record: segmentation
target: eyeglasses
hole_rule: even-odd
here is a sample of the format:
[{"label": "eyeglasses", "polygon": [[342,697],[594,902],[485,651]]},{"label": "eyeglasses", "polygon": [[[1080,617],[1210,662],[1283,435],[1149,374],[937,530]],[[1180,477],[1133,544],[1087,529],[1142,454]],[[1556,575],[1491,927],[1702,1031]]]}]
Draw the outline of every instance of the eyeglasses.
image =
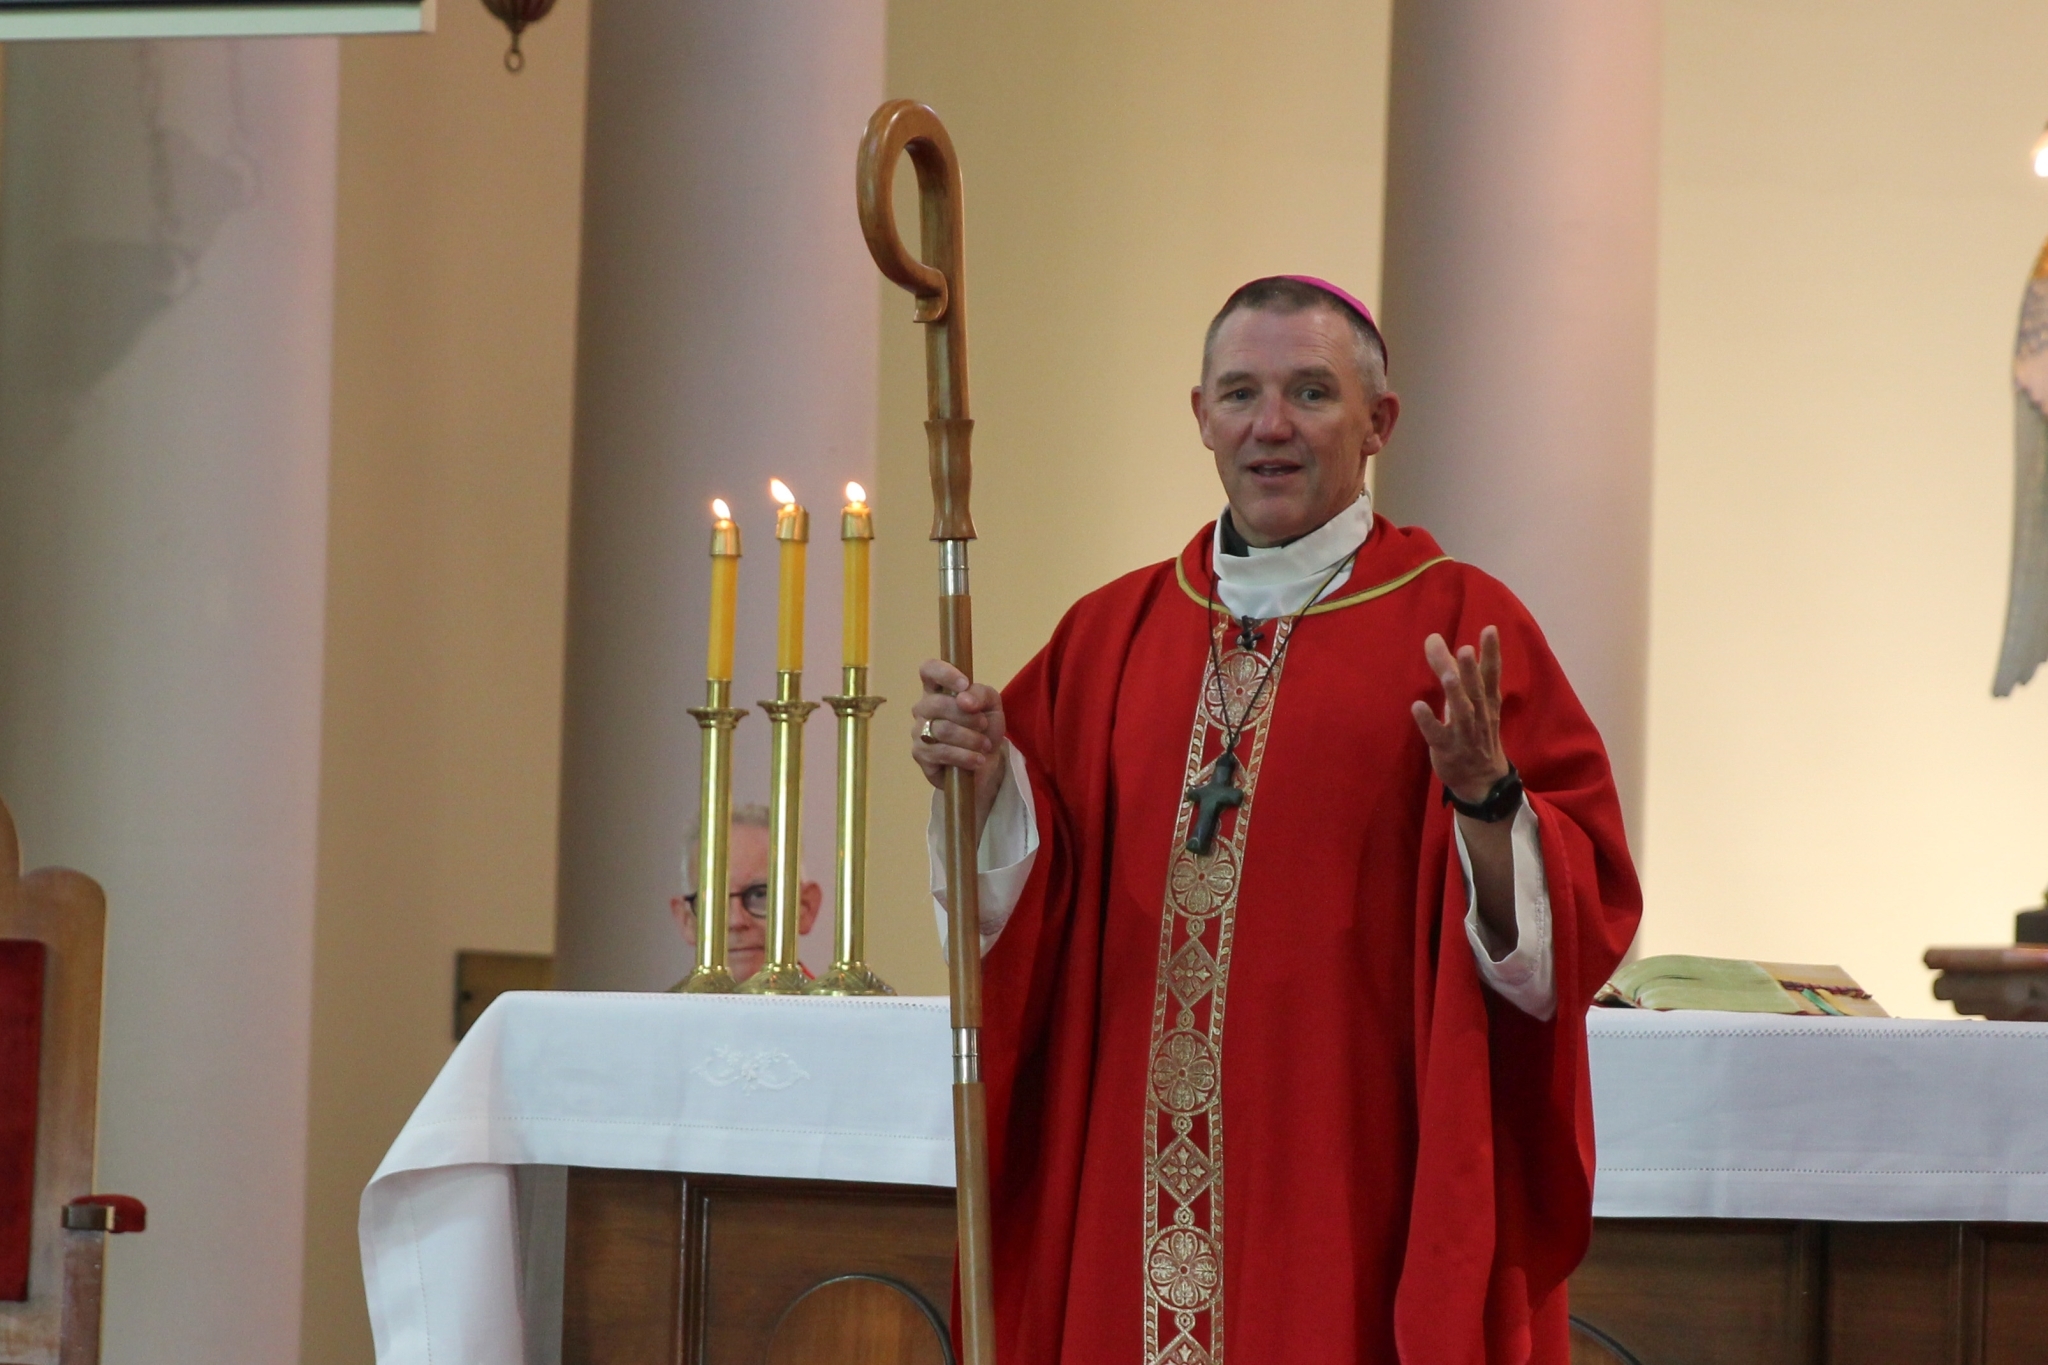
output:
[{"label": "eyeglasses", "polygon": [[[765,920],[768,911],[769,891],[766,883],[757,881],[738,891],[729,893],[727,900],[737,902],[745,913],[757,920]],[[682,897],[690,907],[693,914],[697,911],[698,893],[692,892]]]}]

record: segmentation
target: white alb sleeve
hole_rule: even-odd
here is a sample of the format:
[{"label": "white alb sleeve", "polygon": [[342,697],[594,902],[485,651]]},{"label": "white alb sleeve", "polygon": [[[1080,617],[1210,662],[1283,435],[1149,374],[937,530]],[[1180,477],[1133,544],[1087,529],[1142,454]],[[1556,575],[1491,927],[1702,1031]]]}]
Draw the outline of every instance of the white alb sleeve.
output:
[{"label": "white alb sleeve", "polygon": [[1507,955],[1496,960],[1488,952],[1479,916],[1469,853],[1461,830],[1454,825],[1455,842],[1469,897],[1465,928],[1482,979],[1499,995],[1535,1019],[1547,1021],[1555,1014],[1556,1000],[1551,914],[1537,817],[1533,806],[1525,801],[1514,818],[1511,832],[1517,944]]},{"label": "white alb sleeve", "polygon": [[[1033,797],[1025,762],[1015,745],[1006,745],[1008,771],[984,825],[977,850],[978,912],[982,953],[986,954],[1014,912],[1040,846]],[[943,839],[943,796],[935,791],[928,826],[930,883],[942,951],[946,950],[948,936]]]}]

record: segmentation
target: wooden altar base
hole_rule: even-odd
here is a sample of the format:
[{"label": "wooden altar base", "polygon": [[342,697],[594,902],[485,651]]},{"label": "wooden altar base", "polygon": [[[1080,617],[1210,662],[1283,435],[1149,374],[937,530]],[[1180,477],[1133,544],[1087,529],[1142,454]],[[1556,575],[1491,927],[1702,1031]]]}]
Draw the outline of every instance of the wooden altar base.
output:
[{"label": "wooden altar base", "polygon": [[1597,1219],[1592,1249],[1571,1283],[1571,1312],[1630,1350],[1643,1365],[2022,1365],[2048,1363],[2048,1224],[1882,1223]]},{"label": "wooden altar base", "polygon": [[[951,1299],[954,1222],[951,1190],[571,1168],[567,1188],[562,1365],[952,1365],[943,1329]],[[2048,1225],[1598,1219],[1592,1249],[1571,1285],[1573,1314],[1647,1365],[2041,1365],[2048,1360]],[[1574,1343],[1574,1365],[1629,1365],[1588,1336]]]},{"label": "wooden altar base", "polygon": [[953,1278],[954,1206],[952,1189],[571,1168],[568,1174],[563,1276],[562,1365],[926,1365],[953,1365],[946,1333]]}]

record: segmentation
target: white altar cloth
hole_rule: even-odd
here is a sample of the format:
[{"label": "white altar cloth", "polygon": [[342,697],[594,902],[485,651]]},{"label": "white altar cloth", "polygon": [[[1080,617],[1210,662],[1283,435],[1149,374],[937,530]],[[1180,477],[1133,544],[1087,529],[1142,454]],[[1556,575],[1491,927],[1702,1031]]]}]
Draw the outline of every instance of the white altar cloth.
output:
[{"label": "white altar cloth", "polygon": [[2048,1221],[2048,1024],[1950,1020],[1868,1019],[1600,1009],[1588,1016],[1599,1162],[1594,1211],[1602,1217],[1762,1218],[1849,1221]]},{"label": "white altar cloth", "polygon": [[550,992],[504,994],[476,1021],[407,1123],[361,1197],[359,1231],[369,1309],[379,1365],[518,1365],[524,1356],[514,1167],[564,1165],[945,1186],[953,1184],[950,1032],[944,999],[819,999]]},{"label": "white altar cloth", "polygon": [[[514,1167],[567,1165],[934,1185],[951,1185],[950,1042],[943,999],[826,1000],[527,992],[500,997],[457,1049],[373,1177],[361,1201],[360,1238],[379,1365],[517,1365],[524,1357]],[[2048,1025],[1595,1010],[1589,1022],[1600,1167],[1594,1204],[1598,1216],[2048,1222]]]}]

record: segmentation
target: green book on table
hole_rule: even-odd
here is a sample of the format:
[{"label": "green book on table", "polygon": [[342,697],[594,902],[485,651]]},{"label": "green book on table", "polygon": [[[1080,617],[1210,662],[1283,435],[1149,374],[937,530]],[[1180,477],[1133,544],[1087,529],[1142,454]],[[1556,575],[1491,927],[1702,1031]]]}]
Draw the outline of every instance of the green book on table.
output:
[{"label": "green book on table", "polygon": [[1839,966],[1778,963],[1672,954],[1643,958],[1620,968],[1596,996],[1595,1006],[1663,1010],[1710,1010],[1798,1015],[1889,1017],[1886,1011]]}]

